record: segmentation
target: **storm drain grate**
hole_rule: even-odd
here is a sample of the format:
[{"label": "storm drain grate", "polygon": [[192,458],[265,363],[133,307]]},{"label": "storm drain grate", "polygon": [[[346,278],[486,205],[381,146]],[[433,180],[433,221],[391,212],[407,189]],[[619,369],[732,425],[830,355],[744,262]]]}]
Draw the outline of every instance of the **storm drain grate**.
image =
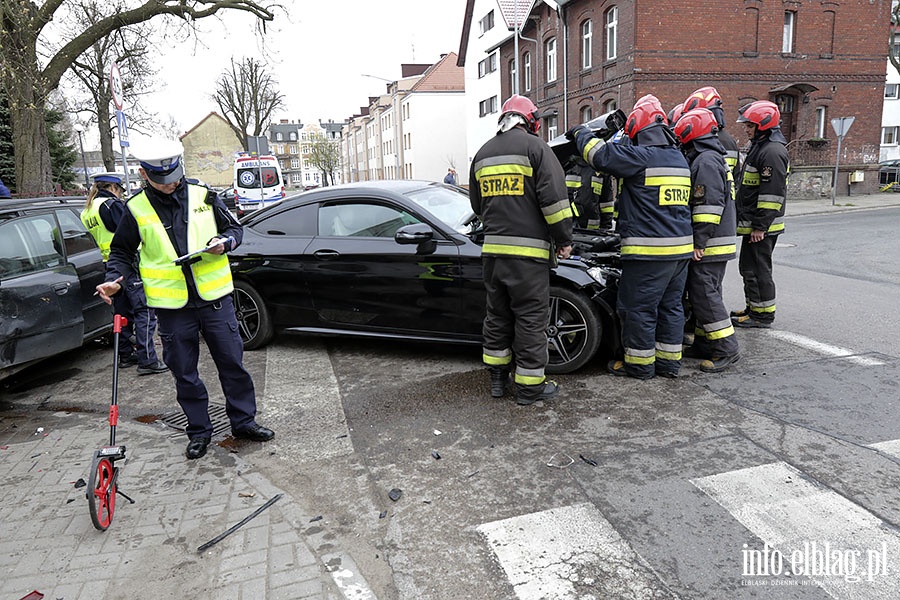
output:
[{"label": "storm drain grate", "polygon": [[[209,403],[208,411],[213,427],[213,435],[230,430],[230,423],[226,411],[225,404]],[[181,411],[165,414],[157,419],[172,428],[179,431],[169,437],[176,437],[184,434],[188,423],[187,417]]]}]

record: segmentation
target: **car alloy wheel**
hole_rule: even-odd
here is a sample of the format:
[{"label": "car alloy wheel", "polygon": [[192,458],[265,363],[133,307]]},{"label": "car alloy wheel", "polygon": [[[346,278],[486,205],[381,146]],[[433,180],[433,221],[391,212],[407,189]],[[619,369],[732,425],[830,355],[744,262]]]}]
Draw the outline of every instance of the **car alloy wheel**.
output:
[{"label": "car alloy wheel", "polygon": [[239,280],[234,282],[233,300],[240,333],[245,350],[254,350],[264,346],[274,337],[274,326],[268,310],[261,296],[250,284]]},{"label": "car alloy wheel", "polygon": [[547,330],[549,357],[546,373],[570,373],[582,367],[595,355],[600,343],[602,332],[602,324],[590,300],[582,294],[560,287],[553,286],[550,291],[550,317]]}]

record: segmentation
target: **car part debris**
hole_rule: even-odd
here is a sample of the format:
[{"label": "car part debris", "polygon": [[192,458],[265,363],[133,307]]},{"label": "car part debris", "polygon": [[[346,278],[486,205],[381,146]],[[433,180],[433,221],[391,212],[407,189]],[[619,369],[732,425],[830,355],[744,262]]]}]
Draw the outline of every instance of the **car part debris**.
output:
[{"label": "car part debris", "polygon": [[441,455],[435,450],[434,449],[431,453],[431,455],[435,460],[439,460],[441,459]]},{"label": "car part debris", "polygon": [[574,463],[574,459],[568,455],[564,453],[555,453],[546,464],[548,467],[564,469]]},{"label": "car part debris", "polygon": [[598,466],[598,463],[594,460],[584,456],[583,454],[579,454],[579,458],[585,462],[586,463],[592,466]]},{"label": "car part debris", "polygon": [[264,511],[281,498],[283,494],[279,493],[270,499],[252,513],[230,528],[218,536],[198,547],[197,551],[202,552],[236,531],[241,527]]},{"label": "car part debris", "polygon": [[394,488],[389,491],[388,496],[391,500],[396,502],[402,495],[402,490],[398,489],[399,488]]}]

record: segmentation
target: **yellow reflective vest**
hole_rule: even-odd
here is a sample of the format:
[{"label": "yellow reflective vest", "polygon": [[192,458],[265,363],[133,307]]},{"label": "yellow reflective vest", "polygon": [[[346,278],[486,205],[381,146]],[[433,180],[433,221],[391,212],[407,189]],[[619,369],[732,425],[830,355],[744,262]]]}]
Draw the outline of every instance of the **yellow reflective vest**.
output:
[{"label": "yellow reflective vest", "polygon": [[[127,206],[137,223],[141,238],[139,269],[148,306],[155,308],[176,309],[184,307],[188,300],[188,288],[183,267],[173,264],[178,255],[159,217],[151,205],[146,193],[142,191],[128,201]],[[202,253],[200,260],[189,266],[199,295],[203,300],[214,301],[233,291],[233,284],[227,256]],[[212,206],[205,203],[207,192],[205,187],[188,184],[188,253],[203,249],[209,240],[217,236],[218,232]]]},{"label": "yellow reflective vest", "polygon": [[103,262],[107,262],[109,257],[111,243],[114,233],[108,230],[100,217],[99,208],[107,198],[99,197],[100,202],[96,196],[91,204],[83,209],[80,216],[82,222],[96,242],[101,252]]}]

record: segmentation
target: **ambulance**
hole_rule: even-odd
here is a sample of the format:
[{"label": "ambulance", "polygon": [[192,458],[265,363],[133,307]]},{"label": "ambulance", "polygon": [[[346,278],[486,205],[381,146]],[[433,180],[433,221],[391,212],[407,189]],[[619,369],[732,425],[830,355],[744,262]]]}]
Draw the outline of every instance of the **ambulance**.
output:
[{"label": "ambulance", "polygon": [[242,213],[256,210],[275,203],[283,199],[285,195],[285,188],[282,174],[279,163],[275,157],[270,155],[254,156],[242,154],[235,158],[234,169],[234,184],[236,209]]}]

